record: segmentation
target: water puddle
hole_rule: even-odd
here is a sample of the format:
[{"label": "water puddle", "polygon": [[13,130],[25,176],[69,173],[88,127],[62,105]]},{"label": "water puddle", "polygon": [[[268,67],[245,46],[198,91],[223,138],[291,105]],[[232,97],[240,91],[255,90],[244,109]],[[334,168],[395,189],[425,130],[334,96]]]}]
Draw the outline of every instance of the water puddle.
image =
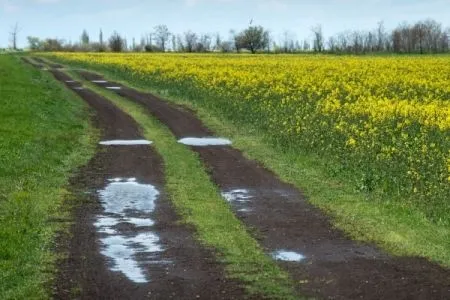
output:
[{"label": "water puddle", "polygon": [[108,83],[108,81],[102,80],[93,80],[90,82],[97,83]]},{"label": "water puddle", "polygon": [[155,202],[160,192],[152,185],[138,183],[135,178],[114,178],[109,180],[109,184],[102,190],[98,191],[99,197],[104,210],[102,214],[97,216],[97,220],[94,224],[101,236],[100,241],[102,245],[101,253],[105,256],[110,259],[111,265],[110,270],[123,273],[129,279],[137,283],[146,283],[150,281],[141,263],[137,259],[138,255],[146,263],[154,262],[161,263],[158,254],[164,250],[160,244],[159,237],[150,229],[154,224],[151,215],[155,208]]},{"label": "water puddle", "polygon": [[74,90],[84,90],[84,88],[82,87],[73,87]]},{"label": "water puddle", "polygon": [[224,138],[199,138],[190,137],[186,138],[181,138],[178,142],[185,145],[194,146],[221,146],[230,145],[233,143],[229,140]]},{"label": "water puddle", "polygon": [[221,194],[224,199],[231,204],[235,206],[236,206],[238,211],[244,213],[248,213],[252,211],[250,208],[245,207],[245,205],[249,202],[250,202],[253,197],[254,196],[250,195],[250,191],[246,189],[235,189],[230,191],[222,192]]},{"label": "water puddle", "polygon": [[145,140],[112,140],[108,141],[102,141],[98,144],[103,145],[109,146],[114,145],[151,145],[152,143],[151,141]]},{"label": "water puddle", "polygon": [[69,83],[74,83],[77,81],[71,80],[67,80],[64,82]]},{"label": "water puddle", "polygon": [[241,203],[250,201],[251,198],[253,198],[250,194],[249,190],[243,189],[237,189],[226,192],[223,192],[222,195],[228,202],[241,202]]},{"label": "water puddle", "polygon": [[110,87],[106,87],[106,89],[115,90],[121,90],[121,87],[116,87],[112,86]]},{"label": "water puddle", "polygon": [[305,256],[299,253],[291,251],[280,250],[275,252],[272,255],[274,259],[284,261],[295,262],[299,262],[305,259]]}]

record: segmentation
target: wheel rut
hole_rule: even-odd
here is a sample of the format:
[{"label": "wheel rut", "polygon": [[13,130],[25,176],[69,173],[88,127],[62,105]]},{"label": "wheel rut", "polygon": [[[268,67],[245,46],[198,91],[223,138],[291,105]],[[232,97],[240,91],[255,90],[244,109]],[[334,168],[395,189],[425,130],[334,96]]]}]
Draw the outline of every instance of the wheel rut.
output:
[{"label": "wheel rut", "polygon": [[[266,250],[271,255],[285,268],[298,283],[297,288],[302,294],[327,299],[450,299],[450,270],[421,258],[411,257],[393,257],[370,244],[356,242],[347,237],[344,233],[334,228],[329,219],[321,211],[309,204],[301,192],[293,186],[283,182],[273,173],[254,161],[248,159],[239,151],[230,146],[191,146],[192,150],[198,153],[212,179],[220,189],[225,200],[229,201],[237,216],[249,227],[254,229],[256,237]],[[199,119],[190,111],[154,96],[105,79],[100,75],[82,70],[81,75],[85,79],[139,104],[169,128],[177,138],[197,137],[201,138],[214,136],[214,132],[205,127]]]},{"label": "wheel rut", "polygon": [[[54,299],[242,299],[247,296],[239,283],[226,279],[223,268],[216,260],[213,251],[203,247],[193,238],[194,230],[182,225],[164,190],[164,168],[162,158],[150,145],[99,145],[96,154],[70,181],[70,188],[74,194],[73,224],[70,229],[70,238],[62,239],[59,249],[68,255],[59,261],[59,268],[54,289]],[[86,88],[66,74],[57,70],[50,70],[54,77],[76,93],[96,111],[92,121],[101,131],[101,141],[114,141],[145,140],[140,127],[134,120],[106,99]]]}]

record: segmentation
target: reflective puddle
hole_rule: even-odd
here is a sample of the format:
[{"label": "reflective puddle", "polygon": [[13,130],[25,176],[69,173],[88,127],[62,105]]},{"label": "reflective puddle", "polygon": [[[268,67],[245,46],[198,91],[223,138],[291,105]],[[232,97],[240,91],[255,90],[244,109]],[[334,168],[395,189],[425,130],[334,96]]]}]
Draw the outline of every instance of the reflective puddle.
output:
[{"label": "reflective puddle", "polygon": [[273,258],[277,260],[293,262],[297,262],[301,261],[305,259],[305,256],[299,253],[291,251],[290,251],[281,250],[277,251],[272,254]]},{"label": "reflective puddle", "polygon": [[107,146],[112,145],[151,145],[152,143],[151,141],[145,140],[111,140],[109,141],[102,141],[98,144]]},{"label": "reflective puddle", "polygon": [[71,80],[67,80],[64,82],[69,83],[74,83],[77,81]]},{"label": "reflective puddle", "polygon": [[251,198],[253,198],[250,194],[249,190],[243,189],[237,189],[226,192],[222,192],[222,196],[229,202],[249,202]]},{"label": "reflective puddle", "polygon": [[115,90],[121,90],[121,87],[115,87],[111,86],[113,87],[106,87],[106,89]]},{"label": "reflective puddle", "polygon": [[106,83],[109,81],[101,80],[93,80],[90,82],[97,83]]},{"label": "reflective puddle", "polygon": [[229,140],[224,138],[199,138],[190,137],[186,138],[181,138],[178,142],[185,145],[194,146],[221,146],[230,145],[233,143]]},{"label": "reflective puddle", "polygon": [[82,87],[73,87],[74,90],[84,90],[84,88]]},{"label": "reflective puddle", "polygon": [[[161,262],[157,254],[164,250],[160,244],[159,237],[150,229],[154,224],[151,214],[155,208],[155,202],[160,192],[152,185],[138,183],[135,178],[115,178],[110,180],[110,183],[102,190],[98,191],[99,197],[104,210],[102,214],[97,216],[97,220],[94,224],[101,236],[100,241],[102,245],[101,253],[109,259],[111,263],[110,270],[123,273],[127,278],[137,283],[145,283],[150,281],[140,261],[147,263],[156,262]],[[140,258],[139,262],[137,259],[138,255]]]},{"label": "reflective puddle", "polygon": [[246,189],[235,189],[230,191],[222,192],[221,194],[224,199],[231,204],[237,207],[238,212],[248,213],[252,211],[250,208],[245,207],[245,205],[249,202],[250,202],[253,197],[254,196],[250,195],[250,191]]}]

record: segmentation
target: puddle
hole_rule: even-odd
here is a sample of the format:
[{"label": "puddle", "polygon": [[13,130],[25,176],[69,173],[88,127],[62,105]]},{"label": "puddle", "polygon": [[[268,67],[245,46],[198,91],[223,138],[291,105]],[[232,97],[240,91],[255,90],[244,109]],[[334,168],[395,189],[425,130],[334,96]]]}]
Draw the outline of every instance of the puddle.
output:
[{"label": "puddle", "polygon": [[221,146],[230,145],[233,143],[229,140],[224,138],[196,138],[191,137],[187,138],[183,138],[178,141],[180,143],[185,145],[194,146]]},{"label": "puddle", "polygon": [[221,194],[224,199],[231,204],[236,206],[238,212],[247,213],[253,212],[251,211],[253,210],[244,206],[249,202],[250,202],[253,197],[254,196],[250,195],[250,191],[246,189],[235,189],[230,191],[222,192]]},{"label": "puddle", "polygon": [[101,252],[104,255],[113,259],[114,264],[111,268],[112,271],[122,272],[127,277],[131,280],[137,283],[145,283],[149,282],[145,274],[143,269],[139,267],[138,263],[135,259],[136,254],[142,252],[158,252],[162,251],[161,247],[158,245],[159,237],[150,232],[139,234],[135,237],[130,238],[118,235],[111,235],[101,240],[105,247]]},{"label": "puddle", "polygon": [[301,261],[305,259],[305,256],[299,253],[291,251],[280,250],[275,252],[271,255],[277,260],[288,261],[293,262],[297,262]]},{"label": "puddle", "polygon": [[106,89],[115,90],[121,90],[121,87],[117,87],[111,86],[113,87],[106,87]]},{"label": "puddle", "polygon": [[90,82],[97,83],[106,83],[109,81],[101,80],[93,80]]},{"label": "puddle", "polygon": [[74,90],[84,90],[84,88],[82,87],[73,87]]},{"label": "puddle", "polygon": [[[101,253],[107,257],[111,263],[110,270],[123,273],[128,278],[134,282],[139,283],[145,283],[150,281],[147,276],[145,270],[137,260],[137,256],[143,257],[146,264],[151,262],[160,263],[157,254],[163,250],[158,237],[149,227],[153,226],[154,222],[151,218],[151,214],[155,208],[155,202],[160,193],[153,185],[137,183],[136,178],[114,178],[109,180],[109,182],[105,189],[98,191],[99,197],[104,210],[102,214],[97,216],[97,220],[94,224],[101,236],[100,241],[102,245]],[[124,232],[120,229],[122,224],[132,224],[137,230]]]},{"label": "puddle", "polygon": [[71,80],[67,80],[64,82],[69,83],[74,83],[77,81]]},{"label": "puddle", "polygon": [[151,141],[145,140],[111,140],[109,141],[103,141],[98,144],[103,145],[109,146],[112,145],[151,145],[152,143]]}]

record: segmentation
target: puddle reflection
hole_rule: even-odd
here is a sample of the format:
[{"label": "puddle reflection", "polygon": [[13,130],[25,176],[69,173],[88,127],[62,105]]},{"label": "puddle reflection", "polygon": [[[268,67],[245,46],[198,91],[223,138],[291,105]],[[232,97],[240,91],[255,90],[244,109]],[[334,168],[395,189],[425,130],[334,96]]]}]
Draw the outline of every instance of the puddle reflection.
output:
[{"label": "puddle reflection", "polygon": [[181,138],[178,142],[185,145],[194,146],[221,146],[230,145],[233,143],[229,140],[224,138],[199,138],[190,137],[186,138]]},{"label": "puddle reflection", "polygon": [[299,253],[291,251],[280,250],[275,252],[271,255],[277,260],[288,261],[293,262],[297,262],[301,261],[305,259],[305,256]]},{"label": "puddle reflection", "polygon": [[[159,194],[158,190],[152,185],[148,184],[139,184],[135,178],[115,178],[109,180],[110,182],[105,189],[98,191],[99,195],[104,212],[98,216],[94,224],[98,232],[102,234],[100,240],[102,247],[101,253],[110,259],[112,263],[111,270],[121,272],[131,280],[137,283],[144,283],[149,281],[144,270],[137,259],[137,255],[141,256],[144,255],[146,263],[152,261],[159,261],[157,254],[163,250],[160,244],[159,238],[155,233],[145,229],[154,225],[151,215],[155,208],[155,202]],[[120,225],[128,225],[134,226],[133,231],[122,231]]]}]

